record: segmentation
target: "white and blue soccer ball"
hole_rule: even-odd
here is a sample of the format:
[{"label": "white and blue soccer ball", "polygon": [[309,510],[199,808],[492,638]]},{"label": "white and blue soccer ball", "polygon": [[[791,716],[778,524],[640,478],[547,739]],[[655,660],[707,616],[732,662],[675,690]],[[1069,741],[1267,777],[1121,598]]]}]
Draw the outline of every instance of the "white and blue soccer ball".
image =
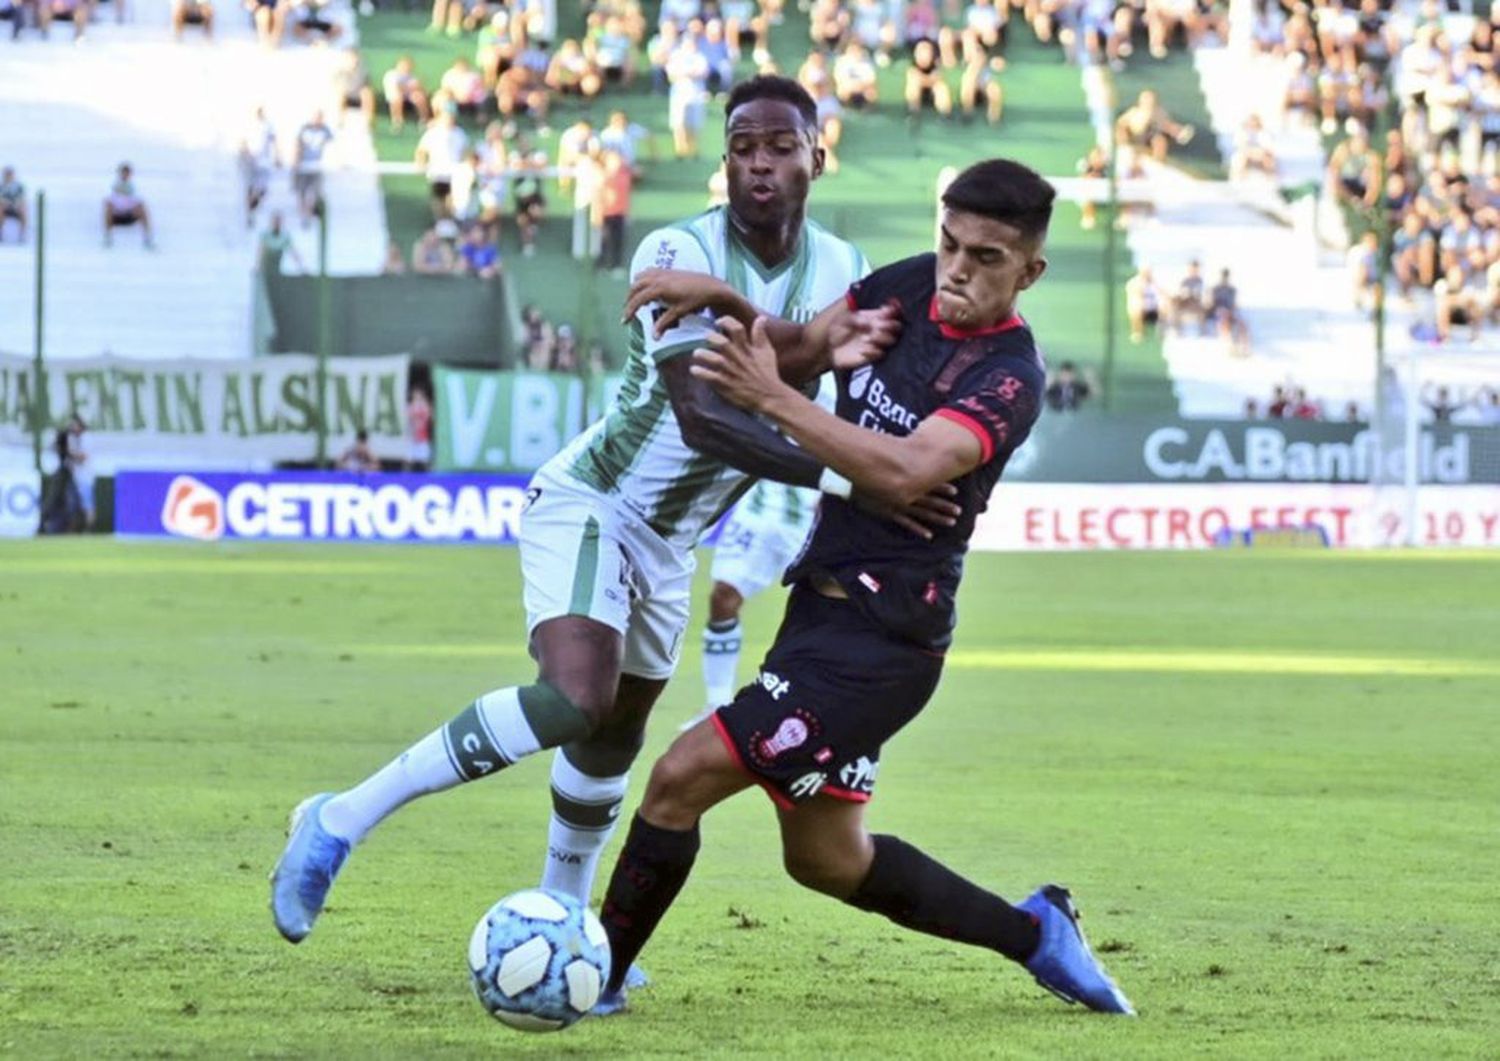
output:
[{"label": "white and blue soccer ball", "polygon": [[598,918],[573,896],[549,889],[531,889],[510,894],[492,906],[478,922],[469,942],[468,959],[477,998],[491,1015],[508,1026],[525,1031],[554,1031],[566,1028],[587,1014],[598,1000],[611,969],[608,939]]}]

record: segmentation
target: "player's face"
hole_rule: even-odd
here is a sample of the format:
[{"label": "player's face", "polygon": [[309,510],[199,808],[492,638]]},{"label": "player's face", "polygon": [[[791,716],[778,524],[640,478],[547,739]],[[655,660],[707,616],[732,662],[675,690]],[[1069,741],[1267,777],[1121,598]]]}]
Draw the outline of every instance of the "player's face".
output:
[{"label": "player's face", "polygon": [[936,267],[936,297],[940,316],[946,323],[967,330],[989,327],[1007,318],[1013,311],[1017,296],[1039,279],[1047,266],[1040,241],[1026,238],[1012,225],[973,213],[943,209]]},{"label": "player's face", "polygon": [[781,228],[804,211],[810,184],[823,170],[823,151],[816,146],[815,132],[806,125],[796,106],[782,100],[756,99],[737,107],[730,116],[726,130],[725,161],[730,207],[740,222],[751,228]]}]

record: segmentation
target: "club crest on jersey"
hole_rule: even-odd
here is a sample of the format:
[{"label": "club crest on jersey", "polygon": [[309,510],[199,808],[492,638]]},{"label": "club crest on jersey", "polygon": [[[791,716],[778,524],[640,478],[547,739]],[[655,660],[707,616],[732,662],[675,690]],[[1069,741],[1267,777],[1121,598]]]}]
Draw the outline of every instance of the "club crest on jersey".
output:
[{"label": "club crest on jersey", "polygon": [[774,732],[768,736],[759,732],[752,735],[749,744],[750,758],[759,765],[766,766],[785,753],[801,746],[820,732],[821,727],[813,716],[804,711],[798,710],[781,721]]}]

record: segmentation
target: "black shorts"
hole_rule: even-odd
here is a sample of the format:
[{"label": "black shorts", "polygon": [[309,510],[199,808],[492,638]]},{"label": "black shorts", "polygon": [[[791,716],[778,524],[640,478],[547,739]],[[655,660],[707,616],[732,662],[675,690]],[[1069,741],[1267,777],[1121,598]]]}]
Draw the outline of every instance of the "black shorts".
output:
[{"label": "black shorts", "polygon": [[858,802],[867,801],[873,793],[882,745],[922,710],[938,685],[943,663],[941,654],[897,638],[868,618],[854,603],[825,597],[800,584],[791,591],[781,628],[755,680],[712,716],[712,723],[740,766],[784,809],[821,794]]},{"label": "black shorts", "polygon": [[110,225],[113,227],[127,227],[132,226],[139,221],[139,217],[137,213],[133,212],[118,212],[112,209],[110,212]]}]

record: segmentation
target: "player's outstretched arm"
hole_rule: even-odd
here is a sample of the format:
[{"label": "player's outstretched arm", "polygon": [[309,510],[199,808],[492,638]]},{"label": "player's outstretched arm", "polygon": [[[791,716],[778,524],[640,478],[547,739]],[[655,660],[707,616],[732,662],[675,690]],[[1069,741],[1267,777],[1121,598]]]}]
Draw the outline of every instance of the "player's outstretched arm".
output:
[{"label": "player's outstretched arm", "polygon": [[765,417],[817,459],[847,479],[860,491],[893,506],[911,506],[936,488],[973,470],[988,458],[983,442],[968,428],[938,416],[926,418],[909,436],[899,437],[867,430],[829,413],[781,380],[776,371],[775,353],[760,320],[748,332],[734,320],[720,320],[720,333],[706,338],[707,346],[694,351],[691,372],[734,404]]},{"label": "player's outstretched arm", "polygon": [[840,298],[805,325],[763,315],[760,310],[726,283],[708,273],[664,268],[643,270],[633,281],[623,310],[623,320],[630,320],[644,308],[655,305],[652,315],[653,338],[660,339],[687,316],[707,310],[722,318],[735,319],[748,329],[761,316],[776,354],[780,377],[795,386],[807,383],[833,368],[852,369],[879,359],[900,332],[899,314],[886,306],[867,310],[855,310]]}]

